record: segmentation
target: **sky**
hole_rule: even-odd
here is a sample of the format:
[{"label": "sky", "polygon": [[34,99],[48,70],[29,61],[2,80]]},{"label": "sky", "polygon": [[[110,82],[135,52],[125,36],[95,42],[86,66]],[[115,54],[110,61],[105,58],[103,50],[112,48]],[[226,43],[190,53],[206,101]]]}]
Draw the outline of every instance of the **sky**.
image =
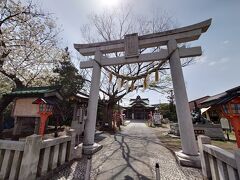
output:
[{"label": "sky", "polygon": [[[133,10],[138,14],[145,16],[149,16],[154,11],[165,11],[176,20],[179,27],[194,24],[207,19],[212,18],[212,24],[207,32],[202,35],[198,41],[191,42],[191,46],[201,46],[203,50],[203,55],[197,58],[196,63],[187,67],[183,68],[184,75],[189,101],[208,95],[214,95],[234,87],[240,85],[239,71],[240,63],[240,48],[239,44],[240,38],[240,0],[41,0],[39,2],[44,11],[52,13],[57,19],[57,23],[63,30],[60,35],[62,38],[62,46],[68,46],[75,53],[73,46],[74,43],[82,43],[82,39],[80,29],[82,25],[88,23],[88,16],[92,13],[99,13],[108,8],[114,8],[119,6],[122,1],[127,2],[133,6]],[[149,98],[151,104],[153,104],[166,101],[166,98],[162,95],[156,92],[145,91],[138,94],[145,98]],[[131,98],[138,95],[135,93],[131,93],[124,99],[127,100],[130,96]]]}]

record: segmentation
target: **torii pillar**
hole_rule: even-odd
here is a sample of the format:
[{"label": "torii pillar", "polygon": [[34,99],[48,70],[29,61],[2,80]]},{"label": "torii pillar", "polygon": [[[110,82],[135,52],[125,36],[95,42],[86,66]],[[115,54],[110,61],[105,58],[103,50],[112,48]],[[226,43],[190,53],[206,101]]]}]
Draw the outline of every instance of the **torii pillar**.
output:
[{"label": "torii pillar", "polygon": [[169,40],[167,45],[169,53],[174,52],[170,57],[170,66],[174,92],[176,104],[176,108],[179,127],[181,140],[182,150],[183,151],[177,152],[176,153],[176,154],[180,163],[180,164],[190,166],[197,167],[201,167],[198,151],[194,133],[191,115],[190,112],[187,94],[184,79],[181,63],[178,49],[177,48],[177,43],[175,39],[171,39],[173,40]]},{"label": "torii pillar", "polygon": [[95,131],[97,112],[98,103],[99,95],[100,81],[101,73],[101,69],[100,62],[102,57],[102,53],[100,51],[96,51],[95,54],[95,59],[93,62],[93,66],[90,91],[90,96],[87,109],[87,120],[85,126],[84,136],[83,143],[83,153],[87,155],[91,155],[93,154],[101,148],[102,146],[96,143],[94,143]]}]

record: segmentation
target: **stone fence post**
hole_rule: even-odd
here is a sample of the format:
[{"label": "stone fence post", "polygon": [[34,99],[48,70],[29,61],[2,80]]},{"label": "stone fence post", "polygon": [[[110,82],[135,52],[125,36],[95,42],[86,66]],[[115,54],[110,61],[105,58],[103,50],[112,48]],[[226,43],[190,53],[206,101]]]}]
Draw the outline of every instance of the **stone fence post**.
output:
[{"label": "stone fence post", "polygon": [[20,180],[24,180],[29,179],[27,180],[32,180],[36,179],[37,172],[37,168],[39,159],[41,144],[41,136],[39,135],[33,134],[33,135],[26,137],[25,145],[24,150],[21,167],[20,170],[19,174],[19,178]]},{"label": "stone fence post", "polygon": [[236,162],[238,174],[240,177],[240,150],[236,150],[234,154],[234,155]]},{"label": "stone fence post", "polygon": [[198,138],[198,144],[200,155],[201,164],[202,168],[202,171],[204,179],[210,179],[212,177],[211,174],[210,165],[209,160],[207,156],[203,150],[203,145],[206,144],[211,144],[211,139],[208,137],[203,135],[199,135]]},{"label": "stone fence post", "polygon": [[76,138],[76,133],[74,129],[69,129],[71,130],[68,130],[66,134],[69,136],[71,136],[71,142],[69,146],[70,146],[68,149],[67,161],[71,161],[73,159],[74,155],[73,153],[74,153],[75,142]]}]

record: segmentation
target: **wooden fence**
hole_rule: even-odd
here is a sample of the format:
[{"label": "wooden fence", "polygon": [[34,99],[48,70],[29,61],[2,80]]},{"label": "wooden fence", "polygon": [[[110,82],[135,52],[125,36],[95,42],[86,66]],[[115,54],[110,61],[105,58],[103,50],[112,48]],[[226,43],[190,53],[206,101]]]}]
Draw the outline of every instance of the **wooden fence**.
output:
[{"label": "wooden fence", "polygon": [[234,154],[227,151],[211,144],[211,142],[210,138],[206,136],[201,135],[199,136],[198,137],[198,142],[202,168],[202,172],[204,179],[223,180],[239,180],[240,172],[240,152],[239,150],[235,151],[235,153]]},{"label": "wooden fence", "polygon": [[66,136],[62,136],[57,138],[45,140],[41,141],[41,136],[35,134],[27,137],[25,141],[18,141],[0,140],[0,179],[10,179],[29,180],[36,179],[42,176],[46,175],[54,169],[62,165],[66,162],[72,160],[73,156],[73,152],[75,144],[75,132],[71,129]]}]

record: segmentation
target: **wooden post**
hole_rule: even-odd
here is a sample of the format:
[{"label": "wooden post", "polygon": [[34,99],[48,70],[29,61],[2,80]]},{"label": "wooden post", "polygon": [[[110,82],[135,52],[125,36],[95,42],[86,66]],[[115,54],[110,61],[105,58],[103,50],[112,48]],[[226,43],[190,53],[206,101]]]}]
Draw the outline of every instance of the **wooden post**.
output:
[{"label": "wooden post", "polygon": [[237,167],[238,175],[239,177],[240,175],[240,150],[237,150],[237,152],[236,150],[234,154],[235,158]]},{"label": "wooden post", "polygon": [[209,160],[207,154],[206,156],[206,152],[205,154],[203,150],[203,145],[206,144],[211,144],[211,139],[209,137],[201,135],[199,135],[198,138],[198,144],[200,155],[201,164],[202,168],[202,172],[204,179],[210,179],[211,177],[211,173]]},{"label": "wooden post", "polygon": [[22,162],[19,175],[19,179],[36,179],[38,163],[39,159],[41,144],[41,136],[39,135],[34,135],[36,134],[29,136],[26,138]]}]

